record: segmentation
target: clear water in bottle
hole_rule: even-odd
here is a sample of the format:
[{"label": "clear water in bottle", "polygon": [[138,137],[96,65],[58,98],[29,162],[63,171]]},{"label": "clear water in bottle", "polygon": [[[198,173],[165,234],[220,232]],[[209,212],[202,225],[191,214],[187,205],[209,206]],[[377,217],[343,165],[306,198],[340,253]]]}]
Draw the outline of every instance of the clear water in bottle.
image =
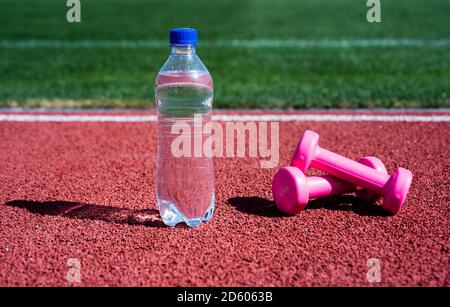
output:
[{"label": "clear water in bottle", "polygon": [[[211,119],[211,113],[213,97],[213,86],[212,79],[208,71],[196,54],[197,36],[197,31],[193,29],[183,28],[170,30],[171,54],[156,78],[155,92],[158,115],[158,145],[157,168],[157,198],[158,206],[163,222],[169,226],[173,226],[180,222],[185,222],[189,227],[194,227],[211,218],[214,210],[214,167],[209,148],[204,148],[205,140],[210,136],[203,128]],[[179,144],[181,139],[184,145],[192,144],[186,148],[182,147],[182,153],[175,153],[180,147],[173,144]],[[201,153],[195,151],[195,141],[201,141]],[[173,127],[186,127],[182,131]]]}]

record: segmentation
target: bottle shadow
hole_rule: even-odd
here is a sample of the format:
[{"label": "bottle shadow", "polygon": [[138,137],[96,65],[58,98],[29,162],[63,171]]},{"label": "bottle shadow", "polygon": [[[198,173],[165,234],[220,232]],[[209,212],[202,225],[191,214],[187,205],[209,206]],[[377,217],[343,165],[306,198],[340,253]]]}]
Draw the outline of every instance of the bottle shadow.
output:
[{"label": "bottle shadow", "polygon": [[[361,216],[382,216],[384,217],[389,216],[389,213],[383,210],[381,206],[372,203],[368,203],[361,201],[353,195],[340,195],[331,197],[317,199],[310,201],[304,210],[315,210],[319,209],[330,210],[351,211]],[[278,217],[289,216],[278,210],[278,209],[274,201],[255,196],[249,197],[233,197],[228,199],[228,203],[233,206],[238,210],[245,213],[268,217]]]},{"label": "bottle shadow", "polygon": [[119,224],[137,225],[141,225],[149,227],[166,227],[160,218],[158,210],[154,209],[146,209],[136,210],[99,205],[65,201],[46,201],[42,202],[26,200],[13,200],[5,203],[6,206],[15,207],[25,209],[32,213],[36,214],[56,216],[61,216],[73,219],[96,220]]}]

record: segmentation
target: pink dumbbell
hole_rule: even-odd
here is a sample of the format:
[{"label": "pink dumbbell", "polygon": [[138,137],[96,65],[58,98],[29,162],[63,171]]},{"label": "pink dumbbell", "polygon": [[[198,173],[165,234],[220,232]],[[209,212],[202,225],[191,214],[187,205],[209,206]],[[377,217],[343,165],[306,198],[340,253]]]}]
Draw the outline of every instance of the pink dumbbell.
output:
[{"label": "pink dumbbell", "polygon": [[[272,183],[272,188],[273,196],[278,208],[282,211],[288,214],[296,214],[303,210],[310,199],[343,194],[357,191],[357,196],[364,201],[369,202],[374,202],[380,195],[371,191],[362,189],[350,183],[345,182],[330,175],[306,177],[297,167],[289,166],[280,168],[274,177]],[[363,157],[357,161],[382,173],[388,174],[383,163],[377,157]]]},{"label": "pink dumbbell", "polygon": [[310,166],[325,172],[345,181],[375,192],[383,196],[383,209],[393,214],[397,213],[401,208],[405,200],[411,184],[412,178],[412,173],[408,170],[401,167],[397,168],[391,176],[375,170],[367,166],[352,160],[346,158],[322,148],[318,145],[319,135],[312,131],[306,130],[298,145],[291,162],[291,165],[297,167],[304,173]]}]

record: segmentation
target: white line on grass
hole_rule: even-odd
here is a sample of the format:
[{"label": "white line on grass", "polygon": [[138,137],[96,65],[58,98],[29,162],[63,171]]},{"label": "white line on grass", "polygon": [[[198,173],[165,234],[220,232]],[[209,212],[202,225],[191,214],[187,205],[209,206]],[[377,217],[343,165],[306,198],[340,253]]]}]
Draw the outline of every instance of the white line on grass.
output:
[{"label": "white line on grass", "polygon": [[[341,114],[263,114],[259,115],[239,114],[217,114],[212,116],[214,121],[266,121],[287,122],[302,121],[325,122],[351,122],[355,121],[368,122],[450,122],[450,115],[373,115],[357,114],[353,115]],[[0,122],[153,122],[157,121],[157,115],[86,115],[64,114],[51,115],[29,114],[0,114]]]},{"label": "white line on grass", "polygon": [[[316,47],[327,48],[373,47],[443,47],[450,46],[450,39],[412,39],[393,38],[389,39],[288,39],[279,40],[275,39],[258,39],[252,40],[240,39],[226,40],[204,41],[200,44],[205,47],[225,47],[229,46],[247,48],[258,48],[262,47],[279,48],[287,47],[306,48]],[[0,48],[18,49],[27,48],[160,48],[168,46],[168,42],[161,40],[75,40],[71,41],[63,40],[41,40],[33,39],[31,40],[0,40]]]}]

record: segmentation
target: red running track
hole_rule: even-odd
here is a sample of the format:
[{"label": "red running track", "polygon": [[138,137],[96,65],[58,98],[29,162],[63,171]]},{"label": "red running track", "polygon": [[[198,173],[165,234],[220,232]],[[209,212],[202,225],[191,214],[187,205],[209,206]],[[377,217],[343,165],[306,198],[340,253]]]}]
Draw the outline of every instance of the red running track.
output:
[{"label": "red running track", "polygon": [[[312,202],[301,214],[292,217],[279,214],[272,200],[271,179],[277,169],[259,169],[259,158],[216,158],[216,211],[212,220],[195,229],[183,227],[167,228],[160,223],[155,200],[156,124],[148,122],[129,123],[67,122],[0,122],[0,240],[0,286],[73,285],[66,280],[68,258],[78,258],[81,263],[81,285],[222,286],[250,286],[409,285],[446,286],[450,285],[449,268],[449,162],[450,122],[280,122],[280,166],[288,164],[299,137],[306,128],[321,133],[321,145],[354,159],[367,155],[375,155],[382,159],[390,172],[398,165],[412,170],[414,176],[410,194],[404,207],[397,216],[386,216],[379,206],[358,203],[352,194]],[[368,258],[378,258],[381,262],[381,283],[367,282]]]}]

